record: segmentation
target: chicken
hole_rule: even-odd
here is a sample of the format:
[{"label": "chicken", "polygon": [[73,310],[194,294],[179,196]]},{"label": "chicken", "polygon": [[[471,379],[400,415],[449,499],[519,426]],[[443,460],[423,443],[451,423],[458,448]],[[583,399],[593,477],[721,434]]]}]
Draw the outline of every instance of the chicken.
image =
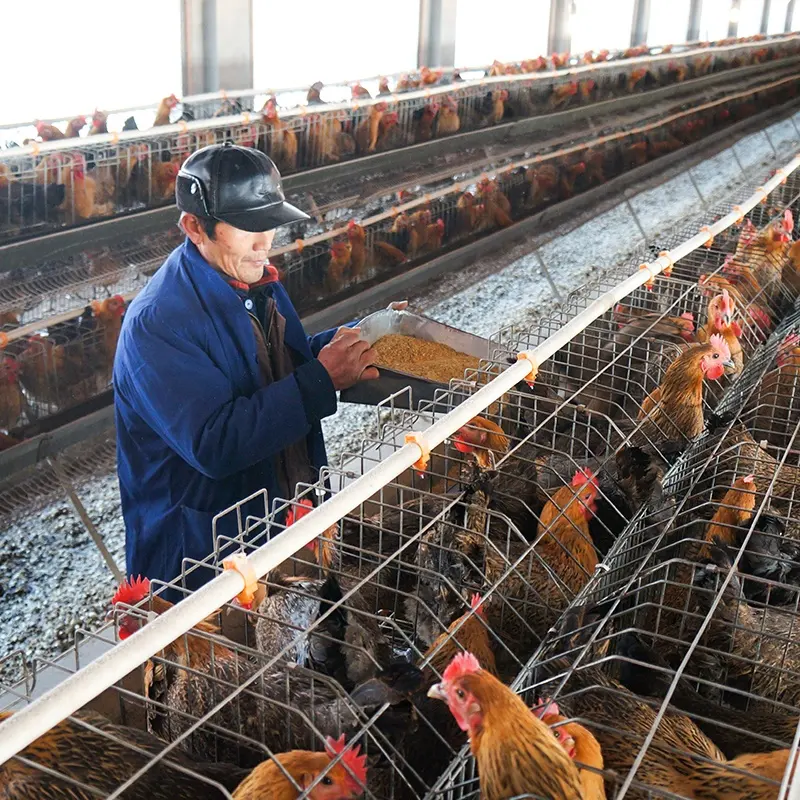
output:
[{"label": "chicken", "polygon": [[412,130],[414,142],[417,143],[430,141],[433,137],[433,127],[439,112],[439,104],[434,102],[424,105],[421,109],[417,109],[413,114],[412,119]]},{"label": "chicken", "polygon": [[[770,371],[763,378],[757,394],[753,398],[747,410],[756,413],[752,425],[759,439],[766,438],[771,445],[783,449],[790,446],[795,428],[798,410],[800,406],[800,335],[789,333],[782,343],[777,354],[777,368]],[[800,442],[794,442],[794,449],[800,448]]]},{"label": "chicken", "polygon": [[321,91],[324,87],[323,83],[318,81],[311,85],[307,93],[306,103],[310,105],[323,103],[320,95]]},{"label": "chicken", "polygon": [[79,153],[72,153],[72,166],[69,172],[70,177],[66,185],[65,199],[62,206],[73,218],[83,220],[98,216],[106,216],[112,214],[114,210],[114,202],[97,202],[97,184],[94,178],[88,175],[86,171],[86,162],[84,156]]},{"label": "chicken", "polygon": [[426,246],[428,242],[428,229],[431,224],[431,211],[423,209],[408,216],[408,224],[409,238],[408,253],[411,258],[414,258],[420,254]]},{"label": "chicken", "polygon": [[437,84],[443,75],[443,70],[432,70],[426,66],[420,68],[420,81],[423,86],[431,86]]},{"label": "chicken", "polygon": [[272,158],[282,173],[295,171],[297,167],[297,159],[298,145],[297,136],[291,126],[280,119],[277,109],[277,102],[274,96],[268,99],[261,111],[262,115],[262,123],[268,128],[268,133],[259,139],[259,148]]},{"label": "chicken", "polygon": [[[148,707],[147,729],[166,741],[173,741],[186,732],[196,718],[208,713],[235,687],[254,677],[259,671],[259,665],[235,651],[230,642],[218,636],[214,626],[205,621],[166,646],[158,655],[144,664],[144,695],[155,703]],[[293,672],[291,679],[281,664],[262,669],[257,682],[257,692],[240,694],[236,702],[227,703],[210,718],[210,722],[264,744],[276,753],[296,747],[314,747],[315,737],[304,718],[310,719],[322,735],[336,736],[359,722],[355,707],[330,683],[316,680],[310,685],[306,673]],[[252,768],[263,759],[263,748],[250,747],[243,741],[223,739],[211,729],[203,727],[181,741],[179,747],[194,757],[204,760],[222,760]],[[149,596],[149,582],[145,579],[122,583],[112,600],[112,604],[137,605]],[[124,610],[118,617],[120,635],[123,639],[136,632],[147,619]],[[164,613],[164,600],[156,607],[154,597],[149,606],[154,613]],[[291,713],[287,714],[287,690],[291,692]]]},{"label": "chicken", "polygon": [[511,217],[511,204],[507,197],[500,188],[497,181],[484,178],[477,185],[476,198],[484,207],[487,218],[491,223],[500,227],[507,227],[514,223]]},{"label": "chicken", "polygon": [[375,151],[379,140],[380,132],[380,124],[382,119],[388,108],[387,103],[383,101],[369,107],[368,116],[364,119],[356,126],[354,134],[356,146],[356,152],[361,155]]},{"label": "chicken", "polygon": [[699,328],[697,332],[697,341],[701,343],[707,343],[713,334],[721,335],[728,346],[734,366],[731,374],[737,375],[741,373],[744,367],[744,356],[739,339],[742,335],[742,329],[739,323],[734,319],[735,311],[735,305],[730,293],[724,289],[722,294],[711,299],[708,306],[708,316],[706,325]]},{"label": "chicken", "polygon": [[463,454],[472,454],[480,467],[484,470],[493,470],[495,466],[495,460],[498,455],[504,455],[509,447],[509,439],[500,427],[481,417],[474,417],[467,426],[463,427],[453,435],[452,439],[454,447]]},{"label": "chicken", "polygon": [[702,433],[704,426],[703,403],[703,380],[718,380],[733,364],[728,346],[721,336],[715,334],[710,337],[709,343],[691,346],[670,364],[659,387],[645,398],[638,416],[639,423],[629,442],[640,448],[652,443],[663,450],[665,443],[677,443],[683,447]]},{"label": "chicken", "polygon": [[505,104],[509,97],[508,91],[504,89],[500,90],[496,90],[491,93],[492,97],[492,111],[491,122],[496,125],[502,122],[505,114]]},{"label": "chicken", "polygon": [[423,660],[427,663],[422,675],[432,682],[442,675],[453,657],[462,651],[472,652],[478,660],[482,668],[497,677],[497,666],[488,633],[488,625],[482,597],[475,592],[470,601],[470,610],[455,620],[446,631],[439,635],[429,647]]},{"label": "chicken", "polygon": [[484,206],[476,201],[474,195],[468,191],[460,195],[456,204],[456,210],[458,222],[458,229],[461,234],[467,234],[477,230],[483,218]]},{"label": "chicken", "polygon": [[308,116],[308,137],[307,144],[308,154],[307,159],[312,164],[326,164],[338,162],[341,156],[340,150],[343,136],[348,137],[354,149],[355,145],[350,135],[343,134],[340,121],[332,114],[327,113],[323,114],[316,114]]},{"label": "chicken", "polygon": [[34,125],[36,128],[39,138],[44,142],[60,140],[65,138],[65,134],[60,129],[53,125],[38,120],[34,120]]},{"label": "chicken", "polygon": [[598,560],[587,524],[598,508],[596,504],[599,487],[596,477],[589,470],[577,470],[570,485],[557,490],[546,504],[541,513],[538,533],[541,537],[537,549],[558,576],[575,595],[580,591],[594,572]]},{"label": "chicken", "polygon": [[92,116],[92,122],[89,135],[92,135],[108,133],[107,122],[107,113],[96,109]]},{"label": "chicken", "polygon": [[551,110],[560,110],[569,103],[571,99],[577,95],[579,89],[577,81],[570,81],[572,82],[556,84],[553,88],[549,100],[549,106]]},{"label": "chicken", "polygon": [[399,127],[399,116],[397,112],[385,112],[381,118],[378,125],[378,136],[376,144],[376,150],[387,150],[402,146],[404,143],[402,131]]},{"label": "chicken", "polygon": [[532,187],[529,195],[527,204],[529,208],[536,208],[546,201],[555,197],[559,188],[561,179],[558,168],[549,163],[545,163],[526,168],[525,177]]},{"label": "chicken", "polygon": [[364,270],[367,256],[366,247],[366,232],[362,226],[352,220],[348,223],[347,230],[347,238],[350,245],[350,277],[354,279],[358,279]]},{"label": "chicken", "polygon": [[570,52],[565,52],[563,53],[554,53],[550,56],[552,61],[554,69],[560,69],[564,68],[568,65],[570,58]]},{"label": "chicken", "polygon": [[[282,658],[331,676],[348,689],[374,676],[381,667],[389,662],[389,647],[374,618],[366,613],[368,609],[356,591],[342,604],[343,591],[335,574],[330,572],[326,578],[284,577],[274,573],[268,576],[269,591],[258,607],[255,628],[256,647],[271,660],[283,652]],[[327,613],[327,617],[319,622],[320,617]]]},{"label": "chicken", "polygon": [[457,100],[447,95],[440,106],[436,126],[436,135],[439,136],[451,135],[457,133],[460,128],[460,118],[458,112],[458,104]]},{"label": "chicken", "polygon": [[425,238],[426,248],[430,253],[435,253],[441,249],[445,230],[445,223],[441,218],[426,226]]},{"label": "chicken", "polygon": [[558,743],[547,726],[531,713],[523,701],[496,678],[481,668],[477,658],[470,653],[456,655],[444,673],[442,681],[430,688],[429,695],[446,703],[460,727],[469,734],[471,751],[476,759],[480,778],[481,797],[485,800],[506,800],[511,797],[530,794],[555,800],[573,800],[582,796],[582,786],[577,768]]},{"label": "chicken", "polygon": [[81,130],[87,125],[87,118],[83,115],[79,115],[69,121],[65,130],[65,138],[75,138],[79,137]]},{"label": "chicken", "polygon": [[592,79],[586,79],[579,82],[579,92],[582,100],[587,102],[591,100],[597,83]]},{"label": "chicken", "polygon": [[392,94],[389,85],[388,78],[382,76],[379,78],[378,95],[381,96]]},{"label": "chicken", "polygon": [[171,95],[162,99],[157,109],[153,126],[161,126],[170,124],[170,116],[171,112],[177,105],[179,101],[175,94],[171,94]]},{"label": "chicken", "polygon": [[757,338],[762,341],[767,338],[773,327],[773,321],[770,313],[765,306],[755,300],[751,300],[733,283],[724,276],[719,274],[711,275],[700,275],[698,283],[701,291],[705,296],[711,297],[716,293],[727,291],[733,301],[739,308],[744,309],[748,319],[754,327]]},{"label": "chicken", "polygon": [[[772,752],[782,744],[788,746],[793,740],[799,717],[771,707],[767,712],[735,709],[707,698],[692,688],[691,682],[683,675],[674,687],[670,701],[675,708],[694,715],[698,726],[718,745],[728,759],[754,752]],[[673,672],[659,653],[644,644],[638,635],[626,631],[617,641],[617,653],[621,660],[620,679],[627,688],[639,695],[663,698],[673,686]],[[646,665],[654,665],[660,669],[655,670]]]},{"label": "chicken", "polygon": [[333,293],[338,291],[343,287],[344,281],[350,267],[351,246],[349,241],[341,242],[334,241],[331,245],[330,252],[330,258],[327,269],[326,276],[326,282],[328,290]]},{"label": "chicken", "polygon": [[795,300],[800,293],[800,240],[791,244],[782,271],[781,279],[784,287]]},{"label": "chicken", "polygon": [[[150,760],[163,752],[164,743],[154,736],[134,728],[114,724],[96,712],[82,709],[61,722],[22,751],[19,758],[13,758],[0,765],[0,800],[95,800],[99,796],[109,796],[140,771],[144,772],[122,793],[126,800],[195,800],[200,797],[215,800],[227,796],[208,783],[215,780],[232,793],[244,775],[242,771],[226,763],[198,763],[180,752],[172,751],[163,759]],[[0,712],[0,722],[11,716],[10,712]]]},{"label": "chicken", "polygon": [[[346,749],[344,734],[338,739],[326,738],[326,752],[294,751],[279,754],[255,767],[233,793],[234,800],[295,800],[322,775],[325,776],[305,795],[311,800],[351,800],[362,795],[367,784],[366,755],[360,755],[360,745]],[[329,763],[343,752],[341,760],[331,768]],[[293,779],[286,778],[286,773]]]},{"label": "chicken", "polygon": [[547,59],[542,56],[540,56],[535,59],[526,59],[521,62],[520,67],[522,73],[529,73],[547,70]]},{"label": "chicken", "polygon": [[96,300],[91,303],[94,317],[101,332],[102,340],[102,350],[105,366],[110,374],[112,368],[123,317],[125,312],[125,301],[121,295],[115,295],[100,302]]},{"label": "chicken", "polygon": [[581,796],[582,800],[606,800],[605,783],[602,775],[597,773],[603,770],[604,763],[601,749],[598,741],[588,729],[577,723],[568,721],[560,712],[558,705],[547,698],[534,712],[543,722],[551,728],[555,737],[570,758],[579,765],[585,765],[593,769],[579,769],[583,792]]},{"label": "chicken", "polygon": [[11,357],[5,356],[2,361],[2,367],[0,367],[0,428],[8,431],[16,426],[22,413],[23,407],[23,399],[19,384],[19,367],[17,361]]},{"label": "chicken", "polygon": [[648,74],[648,70],[645,68],[637,68],[632,70],[627,79],[626,83],[628,92],[631,93],[636,90],[639,85]]}]

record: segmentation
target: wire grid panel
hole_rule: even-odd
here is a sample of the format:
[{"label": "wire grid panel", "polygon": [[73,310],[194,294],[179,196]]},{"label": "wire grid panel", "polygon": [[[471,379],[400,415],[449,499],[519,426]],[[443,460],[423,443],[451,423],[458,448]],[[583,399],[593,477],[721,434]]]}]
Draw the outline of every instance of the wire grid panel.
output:
[{"label": "wire grid panel", "polygon": [[[207,145],[229,141],[261,149],[274,159],[282,173],[290,173],[430,140],[442,136],[484,128],[511,120],[549,113],[637,91],[649,75],[651,87],[683,81],[676,70],[650,71],[650,67],[613,63],[593,67],[579,76],[551,74],[489,79],[487,84],[466,83],[459,87],[421,92],[411,99],[395,95],[366,104],[359,102],[309,114],[307,110],[280,118],[274,106],[266,105],[260,118],[252,122],[249,115],[220,118],[219,127],[187,127],[162,133],[145,133],[119,141],[119,137],[97,143],[84,139],[68,140],[39,154],[38,145],[31,153],[15,154],[12,149],[0,154],[0,235],[7,240],[171,202],[178,167],[192,151]],[[793,40],[774,45],[783,53],[794,52],[798,44]]]}]

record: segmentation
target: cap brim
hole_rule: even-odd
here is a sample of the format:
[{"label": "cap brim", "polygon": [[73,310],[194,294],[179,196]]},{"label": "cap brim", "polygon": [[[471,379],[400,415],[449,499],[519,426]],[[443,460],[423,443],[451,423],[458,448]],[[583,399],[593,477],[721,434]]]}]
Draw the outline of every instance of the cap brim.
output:
[{"label": "cap brim", "polygon": [[290,223],[302,221],[310,219],[309,215],[287,202],[259,209],[239,213],[217,214],[216,218],[231,225],[236,228],[250,232],[265,232]]}]

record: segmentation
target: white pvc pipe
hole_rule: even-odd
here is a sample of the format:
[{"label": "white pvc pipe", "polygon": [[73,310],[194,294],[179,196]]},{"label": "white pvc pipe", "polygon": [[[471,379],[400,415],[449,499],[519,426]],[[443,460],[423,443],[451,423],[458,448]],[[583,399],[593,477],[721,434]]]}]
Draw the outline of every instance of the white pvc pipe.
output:
[{"label": "white pvc pipe", "polygon": [[[708,239],[734,224],[800,166],[800,153],[743,203],[709,227],[638,270],[599,298],[535,348],[521,355],[521,359],[418,435],[422,444],[408,443],[281,533],[250,554],[248,559],[258,577],[262,577],[316,538],[417,462],[425,449],[428,453],[525,378],[529,372],[550,357],[635,289],[647,283],[678,260],[704,245]],[[155,618],[134,634],[0,724],[0,764],[17,754],[65,718],[75,712],[234,597],[245,588],[244,578],[236,571],[225,571],[165,613]]]},{"label": "white pvc pipe", "polygon": [[[367,108],[380,102],[396,103],[405,100],[424,99],[453,93],[465,88],[503,83],[546,80],[552,81],[554,77],[580,76],[588,72],[603,71],[647,63],[689,58],[708,53],[716,53],[765,45],[764,41],[756,43],[727,45],[715,48],[700,48],[675,55],[671,53],[654,56],[645,56],[576,66],[563,70],[486,77],[439,86],[434,86],[362,100],[354,100],[336,104],[326,103],[319,106],[302,106],[279,115],[283,121],[312,114],[356,110],[360,108]],[[143,131],[128,131],[58,140],[8,149],[0,151],[0,161],[11,160],[18,157],[73,150],[81,147],[135,141],[143,143],[168,135],[215,129],[227,126],[257,124],[261,118],[260,112],[246,112],[241,114],[209,118],[160,126]],[[796,34],[786,40],[797,38]]]}]

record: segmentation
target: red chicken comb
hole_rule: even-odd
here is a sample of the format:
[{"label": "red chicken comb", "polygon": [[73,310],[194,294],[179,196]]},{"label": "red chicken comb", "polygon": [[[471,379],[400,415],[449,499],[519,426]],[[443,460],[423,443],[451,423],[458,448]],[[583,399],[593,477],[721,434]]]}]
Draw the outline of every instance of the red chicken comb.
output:
[{"label": "red chicken comb", "polygon": [[131,576],[119,586],[111,601],[113,605],[121,603],[132,606],[137,604],[148,595],[150,588],[150,582],[148,578],[140,576],[135,578]]},{"label": "red chicken comb", "polygon": [[537,699],[537,705],[532,710],[533,714],[540,719],[542,719],[547,716],[556,715],[560,715],[560,710],[558,704],[549,697],[544,699]]},{"label": "red chicken comb", "polygon": [[297,505],[290,507],[287,511],[285,521],[286,526],[289,527],[297,521],[305,516],[312,511],[314,507],[312,501],[307,498],[303,498],[298,501]]},{"label": "red chicken comb", "polygon": [[360,793],[367,782],[367,754],[360,755],[360,744],[349,748],[346,747],[346,738],[343,733],[336,741],[331,737],[326,737],[326,749],[333,759],[341,753],[342,754],[341,763],[348,768],[345,779],[349,787]]},{"label": "red chicken comb", "polygon": [[457,654],[453,658],[444,671],[442,675],[442,683],[449,683],[468,674],[472,674],[481,670],[480,662],[472,653],[465,651]]},{"label": "red chicken comb", "polygon": [[754,476],[755,475],[752,474],[745,476],[740,479],[741,483],[749,485],[754,483]]},{"label": "red chicken comb", "polygon": [[782,222],[781,224],[784,231],[788,233],[792,233],[794,226],[793,214],[791,209],[786,209],[784,213]]},{"label": "red chicken comb", "polygon": [[595,474],[590,469],[578,469],[574,475],[570,485],[575,488],[581,488],[587,484],[591,484],[596,488],[600,488]]},{"label": "red chicken comb", "polygon": [[357,227],[358,223],[354,220],[350,220],[347,226],[348,230],[353,230]]},{"label": "red chicken comb", "polygon": [[724,361],[731,361],[731,354],[729,346],[722,336],[718,334],[714,334],[710,337],[709,342],[717,353],[721,356]]},{"label": "red chicken comb", "polygon": [[478,593],[473,593],[470,599],[470,607],[475,613],[485,617],[485,609],[483,606],[483,597]]}]

